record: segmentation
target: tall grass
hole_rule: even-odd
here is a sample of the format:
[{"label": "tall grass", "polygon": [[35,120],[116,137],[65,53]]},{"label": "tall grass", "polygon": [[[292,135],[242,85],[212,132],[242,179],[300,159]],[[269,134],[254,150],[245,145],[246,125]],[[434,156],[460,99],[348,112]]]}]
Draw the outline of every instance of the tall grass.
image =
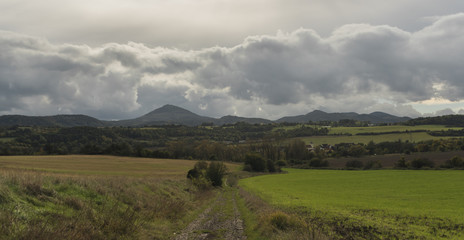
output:
[{"label": "tall grass", "polygon": [[10,169],[0,169],[0,239],[138,239],[142,238],[161,239],[169,239],[172,233],[184,225],[184,220],[193,210],[208,201],[188,185],[184,179],[172,180],[161,179],[154,177],[87,176],[81,175],[68,176],[32,170]]}]

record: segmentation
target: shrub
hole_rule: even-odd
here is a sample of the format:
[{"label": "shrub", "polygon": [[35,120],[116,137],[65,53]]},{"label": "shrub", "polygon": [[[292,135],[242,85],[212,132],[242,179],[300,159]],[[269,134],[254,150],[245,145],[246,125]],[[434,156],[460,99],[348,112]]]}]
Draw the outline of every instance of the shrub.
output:
[{"label": "shrub", "polygon": [[267,160],[267,168],[269,172],[277,172],[277,168],[275,166],[274,162],[271,160]]},{"label": "shrub", "polygon": [[304,226],[304,222],[294,216],[288,215],[288,214],[281,211],[275,211],[266,216],[265,218],[274,231],[278,230],[281,231],[288,231],[288,230],[300,228]]},{"label": "shrub", "polygon": [[221,162],[211,162],[209,165],[209,166],[206,171],[206,178],[210,181],[211,181],[212,186],[222,186],[223,182],[223,178],[227,171],[227,167]]},{"label": "shrub", "polygon": [[363,163],[361,161],[357,160],[351,160],[347,162],[345,166],[347,167],[345,168],[354,169],[359,169],[363,167]]},{"label": "shrub", "polygon": [[396,162],[394,166],[395,168],[404,169],[408,168],[408,164],[403,156],[402,158],[401,158],[401,159]]},{"label": "shrub", "polygon": [[286,214],[282,212],[274,212],[274,213],[270,215],[269,219],[272,226],[280,230],[285,230],[289,228],[291,226],[290,221],[290,217]]},{"label": "shrub", "polygon": [[426,158],[417,158],[411,161],[411,167],[415,169],[420,169],[426,167],[433,168],[434,166],[434,162]]},{"label": "shrub", "polygon": [[327,160],[323,160],[318,158],[311,160],[309,164],[310,167],[317,168],[327,167],[329,166],[329,162]]},{"label": "shrub", "polygon": [[381,162],[377,160],[377,161],[370,160],[365,164],[364,169],[381,169],[382,167],[382,166]]},{"label": "shrub", "polygon": [[201,172],[200,172],[195,168],[190,170],[189,170],[187,174],[187,178],[190,179],[194,179],[199,177]]},{"label": "shrub", "polygon": [[442,166],[442,167],[447,168],[464,168],[464,162],[462,158],[458,156],[455,156],[449,160],[446,161]]},{"label": "shrub", "polygon": [[282,167],[287,166],[287,162],[284,160],[280,160],[276,162],[276,165],[280,167]]},{"label": "shrub", "polygon": [[253,171],[253,170],[250,164],[245,164],[243,168],[243,171],[249,171],[249,172]]},{"label": "shrub", "polygon": [[248,153],[245,157],[245,165],[247,165],[247,164],[251,166],[252,171],[262,172],[266,170],[266,161],[263,157],[258,154],[254,153]]},{"label": "shrub", "polygon": [[202,160],[203,161],[199,161],[194,165],[194,169],[197,169],[199,171],[206,170],[208,167],[208,163],[206,161]]},{"label": "shrub", "polygon": [[[223,182],[223,178],[227,172],[227,167],[221,162],[210,162],[209,167],[205,161],[200,161],[195,164],[194,168],[190,170],[187,174],[188,179],[192,180],[192,183],[200,189],[207,189],[209,185],[216,186],[222,186]],[[206,163],[206,168],[205,166]]]}]

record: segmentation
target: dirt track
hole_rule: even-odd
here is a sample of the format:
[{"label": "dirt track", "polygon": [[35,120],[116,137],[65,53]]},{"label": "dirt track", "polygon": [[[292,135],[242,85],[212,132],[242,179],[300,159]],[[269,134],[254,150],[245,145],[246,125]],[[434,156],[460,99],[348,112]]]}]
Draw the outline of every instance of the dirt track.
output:
[{"label": "dirt track", "polygon": [[238,210],[236,200],[236,196],[232,190],[224,190],[219,193],[219,195],[213,203],[203,212],[199,215],[197,219],[190,223],[181,233],[177,234],[173,239],[178,240],[185,240],[222,239],[231,240],[246,239],[246,236],[244,236],[243,223]]}]

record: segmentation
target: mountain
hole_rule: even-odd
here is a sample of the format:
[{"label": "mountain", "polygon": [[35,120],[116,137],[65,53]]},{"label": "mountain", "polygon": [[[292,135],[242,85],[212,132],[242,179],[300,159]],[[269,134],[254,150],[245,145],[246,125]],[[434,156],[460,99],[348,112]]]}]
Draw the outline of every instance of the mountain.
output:
[{"label": "mountain", "polygon": [[94,127],[100,127],[105,126],[105,123],[95,118],[84,115],[66,115],[44,116],[33,116],[11,115],[0,116],[0,126],[16,126],[14,125],[23,126],[44,126],[48,127],[52,126],[63,127],[87,126]]},{"label": "mountain", "polygon": [[265,124],[272,123],[272,121],[270,120],[265,119],[261,118],[247,118],[243,117],[233,116],[227,115],[229,116],[220,117],[222,118],[216,120],[214,123],[217,125],[232,124],[239,122],[243,122],[251,124]]},{"label": "mountain", "polygon": [[[166,105],[142,116],[137,118],[117,121],[102,121],[92,117],[84,115],[67,115],[45,116],[33,116],[11,115],[0,116],[0,126],[52,126],[64,127],[87,126],[93,127],[116,126],[129,126],[136,127],[154,125],[176,124],[180,125],[195,126],[205,123],[212,123],[216,125],[233,124],[239,122],[245,122],[251,124],[265,124],[274,122],[269,120],[260,118],[250,118],[234,116],[225,116],[218,119],[199,115],[182,108],[172,105]],[[316,110],[305,115],[301,115],[288,117],[284,117],[275,121],[276,122],[304,123],[310,121],[316,122],[321,121],[338,121],[344,119],[349,119],[361,121],[368,121],[372,123],[388,123],[405,122],[411,119],[406,117],[398,117],[388,114],[380,112],[376,112],[369,114],[358,114],[353,112],[343,113],[327,113],[322,111]]]},{"label": "mountain", "polygon": [[369,114],[360,114],[352,112],[342,113],[328,113],[318,110],[309,113],[305,115],[292,116],[288,117],[284,117],[275,121],[279,123],[283,122],[298,123],[302,123],[311,121],[315,122],[322,121],[338,121],[343,119],[347,119],[361,121],[368,121],[375,124],[382,123],[390,123],[405,122],[411,119],[407,117],[399,117],[388,114],[381,112],[376,112]]},{"label": "mountain", "polygon": [[208,117],[201,116],[191,112],[185,109],[172,105],[166,105],[138,118],[113,122],[114,125],[123,126],[139,126],[156,125],[175,124],[191,126],[201,125],[201,124],[206,122],[215,123],[216,119]]}]

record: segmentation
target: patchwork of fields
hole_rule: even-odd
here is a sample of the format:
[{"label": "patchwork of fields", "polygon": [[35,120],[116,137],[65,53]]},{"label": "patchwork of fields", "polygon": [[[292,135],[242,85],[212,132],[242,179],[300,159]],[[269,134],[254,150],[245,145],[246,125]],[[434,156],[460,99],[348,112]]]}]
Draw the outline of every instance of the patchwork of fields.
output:
[{"label": "patchwork of fields", "polygon": [[[373,140],[374,143],[385,142],[389,142],[401,140],[402,141],[417,142],[438,139],[447,139],[452,137],[437,137],[429,135],[426,131],[434,131],[459,130],[463,128],[452,127],[448,127],[441,125],[425,125],[415,126],[394,125],[390,126],[355,127],[335,127],[329,128],[329,136],[313,136],[300,138],[308,144],[312,143],[316,145],[325,144],[352,143],[362,143],[366,144]],[[372,133],[376,135],[363,135],[363,134]],[[350,135],[343,135],[348,134]]]},{"label": "patchwork of fields", "polygon": [[291,212],[297,212],[305,221],[316,225],[332,238],[390,238],[409,239],[414,238],[435,239],[464,238],[464,206],[461,201],[464,197],[464,171],[412,171],[396,170],[362,171],[310,170],[288,169],[288,174],[269,175],[250,178],[241,180],[240,185],[264,199],[273,205],[278,206]]}]

